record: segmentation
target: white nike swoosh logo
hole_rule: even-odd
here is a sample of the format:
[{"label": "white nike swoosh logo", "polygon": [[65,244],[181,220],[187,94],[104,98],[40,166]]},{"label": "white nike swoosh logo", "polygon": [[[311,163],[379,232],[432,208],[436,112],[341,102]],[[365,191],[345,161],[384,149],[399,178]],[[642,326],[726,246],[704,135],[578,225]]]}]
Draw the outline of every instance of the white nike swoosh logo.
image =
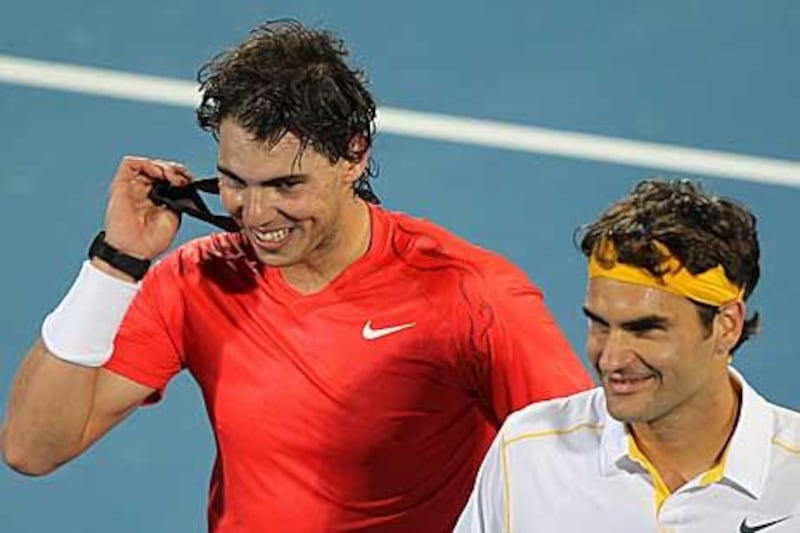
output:
[{"label": "white nike swoosh logo", "polygon": [[413,327],[417,324],[415,323],[407,323],[399,325],[375,329],[372,328],[371,320],[365,323],[362,330],[362,335],[365,340],[373,340]]}]

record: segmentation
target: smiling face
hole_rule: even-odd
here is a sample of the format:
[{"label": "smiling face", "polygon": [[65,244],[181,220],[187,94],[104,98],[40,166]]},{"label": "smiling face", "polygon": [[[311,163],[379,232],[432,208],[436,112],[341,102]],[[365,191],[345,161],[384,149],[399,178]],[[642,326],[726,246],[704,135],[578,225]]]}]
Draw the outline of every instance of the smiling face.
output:
[{"label": "smiling face", "polygon": [[715,319],[710,332],[702,324],[695,304],[681,296],[655,288],[598,277],[589,280],[584,309],[589,321],[587,340],[587,355],[598,373],[605,391],[609,413],[615,418],[624,422],[652,422],[683,413],[700,412],[713,407],[728,382],[727,363],[730,348],[741,330],[742,304],[732,304],[722,309]]},{"label": "smiling face", "polygon": [[255,139],[251,134],[231,120],[223,120],[219,130],[218,163],[221,203],[237,222],[250,242],[259,260],[268,266],[285,267],[317,261],[336,251],[336,247],[347,242],[348,223],[360,202],[353,194],[353,182],[363,173],[365,157],[361,162],[353,163],[342,159],[334,163],[308,145],[301,153],[301,143],[297,137],[289,132],[270,148],[267,142]]}]

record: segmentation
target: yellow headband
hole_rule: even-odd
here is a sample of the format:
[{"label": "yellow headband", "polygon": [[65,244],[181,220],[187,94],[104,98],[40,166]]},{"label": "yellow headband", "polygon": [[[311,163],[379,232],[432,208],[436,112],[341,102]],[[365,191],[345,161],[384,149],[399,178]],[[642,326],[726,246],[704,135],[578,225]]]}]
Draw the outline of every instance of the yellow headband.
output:
[{"label": "yellow headband", "polygon": [[[616,249],[610,240],[603,239],[589,257],[588,272],[589,278],[602,277],[656,288],[680,295],[695,301],[717,307],[743,298],[744,289],[737,286],[728,279],[722,266],[718,265],[697,275],[692,274],[681,263],[661,242],[653,241],[654,245],[665,258],[661,265],[664,273],[661,277],[655,276],[645,269],[618,262]],[[608,269],[602,263],[609,265]]]}]

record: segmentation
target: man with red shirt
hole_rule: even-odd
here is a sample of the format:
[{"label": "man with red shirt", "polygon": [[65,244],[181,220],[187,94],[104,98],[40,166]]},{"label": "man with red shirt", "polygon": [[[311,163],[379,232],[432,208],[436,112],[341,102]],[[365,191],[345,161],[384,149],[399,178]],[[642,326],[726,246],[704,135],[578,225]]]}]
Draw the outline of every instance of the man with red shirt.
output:
[{"label": "man with red shirt", "polygon": [[79,454],[141,404],[157,400],[173,375],[187,368],[202,390],[218,448],[210,492],[209,529],[219,533],[251,531],[450,531],[468,496],[480,461],[507,413],[533,402],[590,388],[590,379],[545,307],[542,296],[521,271],[502,258],[459,239],[435,225],[380,208],[368,182],[375,107],[359,72],[346,66],[344,45],[330,34],[285,21],[263,25],[238,47],[215,58],[200,71],[203,97],[198,113],[200,124],[218,138],[218,183],[221,199],[239,231],[211,235],[179,247],[143,276],[151,260],[167,250],[177,231],[179,214],[152,201],[154,186],[193,187],[193,177],[185,167],[172,161],[125,157],[113,180],[105,225],[69,294],[44,321],[41,338],[32,346],[15,379],[2,440],[5,460],[15,469],[35,476],[47,473]]}]

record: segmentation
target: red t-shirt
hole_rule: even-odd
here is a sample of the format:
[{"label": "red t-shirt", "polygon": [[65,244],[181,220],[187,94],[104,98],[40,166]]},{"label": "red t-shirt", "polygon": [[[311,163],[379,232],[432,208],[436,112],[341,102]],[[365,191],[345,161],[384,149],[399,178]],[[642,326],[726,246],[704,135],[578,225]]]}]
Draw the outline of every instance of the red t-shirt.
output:
[{"label": "red t-shirt", "polygon": [[108,369],[163,392],[170,378],[186,367],[200,386],[219,448],[211,482],[209,509],[210,530],[216,533],[279,531],[283,533],[335,531],[416,532],[450,532],[471,491],[477,469],[500,423],[510,412],[533,402],[590,388],[593,384],[545,307],[542,296],[521,271],[497,255],[470,244],[429,222],[371,207],[372,237],[369,251],[318,293],[303,296],[287,285],[279,271],[258,264],[240,234],[218,234],[183,245],[151,270],[122,324]]}]

